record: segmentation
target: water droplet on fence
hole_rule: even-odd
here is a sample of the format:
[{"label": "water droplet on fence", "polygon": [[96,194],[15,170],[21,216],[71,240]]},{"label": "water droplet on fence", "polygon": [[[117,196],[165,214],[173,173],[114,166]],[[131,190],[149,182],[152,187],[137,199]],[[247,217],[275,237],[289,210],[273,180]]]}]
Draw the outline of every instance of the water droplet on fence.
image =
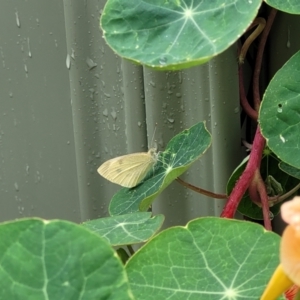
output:
[{"label": "water droplet on fence", "polygon": [[150,81],[149,84],[153,87],[155,88],[156,87],[156,83],[152,81]]},{"label": "water droplet on fence", "polygon": [[117,113],[115,109],[116,108],[112,108],[112,110],[111,115],[114,120],[118,119],[117,118]]},{"label": "water droplet on fence", "polygon": [[16,191],[18,192],[19,191],[19,187],[17,182],[15,182],[14,185]]},{"label": "water droplet on fence", "polygon": [[71,65],[71,61],[70,56],[71,55],[67,54],[66,61],[66,65],[67,69],[71,70],[70,69]]},{"label": "water droplet on fence", "polygon": [[18,12],[15,12],[16,20],[17,27],[19,27],[20,29],[21,26],[19,17]]},{"label": "water droplet on fence", "polygon": [[27,78],[28,76],[28,69],[26,64],[24,64],[24,68],[26,75]]},{"label": "water droplet on fence", "polygon": [[71,57],[74,61],[75,59],[75,51],[72,47],[71,51],[72,49]]},{"label": "water droplet on fence", "polygon": [[102,112],[103,116],[108,117],[108,110],[106,109],[104,109],[103,114]]},{"label": "water droplet on fence", "polygon": [[91,58],[87,58],[86,61],[87,66],[88,64],[89,70],[91,70],[96,67],[97,67],[97,63],[94,62]]},{"label": "water droplet on fence", "polygon": [[28,55],[31,59],[32,55],[30,47],[30,41],[28,37],[27,39],[28,51]]}]

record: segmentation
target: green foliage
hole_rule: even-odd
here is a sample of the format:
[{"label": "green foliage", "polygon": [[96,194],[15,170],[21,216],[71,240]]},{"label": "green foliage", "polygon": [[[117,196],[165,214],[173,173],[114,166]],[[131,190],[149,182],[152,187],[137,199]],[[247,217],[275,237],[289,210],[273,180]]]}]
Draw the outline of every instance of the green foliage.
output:
[{"label": "green foliage", "polygon": [[[162,225],[163,215],[153,216],[146,212],[158,194],[189,168],[210,146],[211,139],[203,121],[175,136],[169,143],[165,151],[160,153],[157,165],[142,183],[131,189],[122,189],[113,198],[110,207],[112,217],[85,222],[82,226],[63,221],[45,221],[38,219],[26,219],[0,224],[0,299],[61,300],[70,299],[210,299],[259,299],[269,278],[279,262],[278,249],[280,240],[278,236],[253,223],[217,218],[202,218],[192,221],[185,227],[170,228],[154,236]],[[204,63],[225,50],[241,36],[254,19],[261,5],[261,0],[196,1],[188,0],[108,0],[101,18],[101,24],[105,40],[117,54],[137,63],[162,70],[176,70]],[[300,158],[299,143],[299,104],[300,52],[298,52],[277,72],[264,95],[259,117],[262,132],[267,141],[268,146],[275,154],[265,154],[261,164],[261,173],[265,180],[270,175],[287,191],[299,181]],[[246,193],[239,207],[240,212],[255,219],[262,219],[261,209],[251,201]],[[299,1],[267,0],[268,4],[290,13],[300,13]],[[128,260],[128,253],[123,249],[118,249],[117,254],[111,246],[140,243],[147,243]],[[236,181],[245,168],[246,160],[233,173],[227,185],[227,194],[231,192]],[[274,216],[279,210],[279,205],[272,208]]]},{"label": "green foliage", "polygon": [[38,219],[25,219],[17,221],[0,224],[0,259],[1,263],[0,274],[0,299],[24,299],[36,300],[47,299],[52,300],[99,299],[133,299],[129,288],[128,281],[123,265],[110,246],[104,239],[79,225],[64,221],[46,221]]},{"label": "green foliage", "polygon": [[[259,225],[240,221],[207,217],[192,221],[185,227],[176,227],[165,230],[152,239],[131,257],[124,268],[120,260],[105,239],[79,225],[64,221],[45,221],[38,219],[26,219],[0,224],[1,243],[0,248],[1,265],[0,272],[0,299],[31,299],[35,300],[50,299],[70,300],[81,299],[159,299],[167,299],[232,299],[233,293],[236,299],[257,299],[263,290],[265,278],[269,277],[278,263],[278,252],[273,250],[278,248],[279,238],[276,234],[266,231]],[[124,233],[133,235],[137,232],[135,227],[122,225],[127,230],[115,232],[115,240],[124,241]],[[118,254],[126,260],[126,251],[118,249]],[[102,226],[107,229],[107,222],[95,224],[93,228]],[[134,218],[130,222],[135,223]],[[102,235],[107,236],[106,232]]]},{"label": "green foliage", "polygon": [[205,126],[205,122],[201,122],[173,137],[166,147],[165,151],[160,153],[158,160],[159,160],[151,174],[140,184],[134,188],[129,189],[125,188],[121,189],[112,199],[110,205],[110,214],[113,215],[126,214],[141,211],[146,211],[157,196],[160,193],[173,181],[188,169],[207,149],[210,145],[211,141],[211,137]]},{"label": "green foliage", "polygon": [[100,236],[106,239],[110,244],[114,246],[129,245],[145,242],[153,236],[160,228],[164,220],[164,215],[158,215],[151,217],[151,212],[140,212],[138,213],[133,213],[125,215],[116,216],[112,218],[102,218],[88,221],[82,224],[85,227],[96,233]]},{"label": "green foliage", "polygon": [[159,299],[175,299],[258,299],[264,289],[264,280],[270,276],[279,263],[278,253],[273,250],[279,247],[279,236],[271,232],[267,232],[260,225],[241,221],[207,217],[189,222],[186,227],[176,227],[165,230],[154,238],[142,248],[128,261],[126,268],[131,288],[136,299]]},{"label": "green foliage", "polygon": [[299,122],[300,110],[300,50],[291,58],[286,63],[275,75],[268,86],[264,95],[260,110],[259,118],[262,134],[266,138],[269,148],[284,162],[296,168],[300,169],[300,146],[299,142],[300,120]]},{"label": "green foliage", "polygon": [[[264,180],[270,175],[277,180],[280,180],[280,183],[283,189],[283,193],[295,187],[299,182],[299,180],[285,172],[279,168],[279,162],[278,158],[268,151],[262,159],[260,168],[261,174]],[[255,220],[263,220],[263,216],[261,208],[251,201],[251,200],[247,191],[243,197],[238,207],[238,211],[243,215]],[[234,187],[235,183],[240,176],[244,170],[248,161],[248,157],[243,160],[243,161],[234,171],[228,181],[227,186],[227,195],[229,195]],[[281,202],[270,207],[271,217],[272,218],[278,214],[280,210]]]},{"label": "green foliage", "polygon": [[281,11],[286,12],[292,14],[300,14],[300,5],[299,0],[291,0],[287,1],[281,0],[265,0],[266,3],[272,7],[273,7]]},{"label": "green foliage", "polygon": [[112,0],[107,2],[101,18],[101,25],[106,42],[118,55],[138,63],[160,70],[177,70],[205,63],[218,54],[224,51],[242,35],[255,17],[261,4],[261,0],[243,1],[192,1],[181,1],[177,0],[169,1],[154,0],[150,1],[134,0],[121,1],[117,0]]},{"label": "green foliage", "polygon": [[300,180],[300,170],[289,165],[283,162],[280,162],[279,166],[281,170],[290,175],[291,176],[292,176]]}]

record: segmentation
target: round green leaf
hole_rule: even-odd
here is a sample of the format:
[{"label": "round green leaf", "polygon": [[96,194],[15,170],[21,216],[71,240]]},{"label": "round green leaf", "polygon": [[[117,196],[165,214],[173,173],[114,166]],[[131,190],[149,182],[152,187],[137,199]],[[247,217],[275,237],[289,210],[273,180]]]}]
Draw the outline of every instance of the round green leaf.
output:
[{"label": "round green leaf", "polygon": [[266,3],[271,6],[279,10],[292,14],[300,14],[300,4],[299,0],[291,0],[287,1],[279,0],[265,0]]},{"label": "round green leaf", "polygon": [[138,63],[162,70],[169,69],[180,69],[204,63],[216,55],[224,51],[242,35],[255,17],[261,4],[261,0],[246,1],[242,0],[217,0],[213,1],[207,0],[203,1],[179,0],[166,1],[156,0],[109,0],[103,11],[100,22],[106,42],[117,54]]},{"label": "round green leaf", "polygon": [[128,284],[127,278],[122,264],[111,247],[103,239],[79,225],[64,221],[46,221],[38,219],[25,219],[18,221],[0,224],[0,299],[63,300],[117,299],[133,299]]},{"label": "round green leaf", "polygon": [[282,161],[279,165],[279,168],[283,171],[291,176],[292,176],[300,180],[300,170],[289,165],[283,162]]},{"label": "round green leaf", "polygon": [[128,261],[126,268],[131,288],[136,299],[142,299],[197,300],[201,299],[210,300],[226,299],[230,300],[259,299],[271,275],[279,262],[278,253],[280,237],[273,233],[265,231],[262,226],[248,222],[216,218],[201,218],[190,222],[186,227],[175,227],[164,231],[155,237],[143,247]]},{"label": "round green leaf", "polygon": [[261,127],[261,131],[266,140],[269,147],[282,161],[296,168],[300,169],[300,144],[299,140],[300,124],[300,50],[277,72],[271,81],[264,95],[259,114],[259,122]]}]

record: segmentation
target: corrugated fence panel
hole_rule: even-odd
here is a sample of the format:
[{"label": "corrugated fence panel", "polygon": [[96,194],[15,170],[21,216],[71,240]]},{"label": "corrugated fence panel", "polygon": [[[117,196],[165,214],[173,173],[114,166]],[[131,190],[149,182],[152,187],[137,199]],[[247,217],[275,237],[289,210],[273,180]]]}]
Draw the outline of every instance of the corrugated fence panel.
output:
[{"label": "corrugated fence panel", "polygon": [[37,216],[48,218],[63,218],[78,221],[80,217],[76,171],[75,154],[68,70],[65,63],[67,54],[64,22],[63,5],[61,1],[46,1],[34,0],[32,1],[2,1],[0,12],[0,136],[0,196],[1,202],[0,217],[1,221],[20,217]]}]

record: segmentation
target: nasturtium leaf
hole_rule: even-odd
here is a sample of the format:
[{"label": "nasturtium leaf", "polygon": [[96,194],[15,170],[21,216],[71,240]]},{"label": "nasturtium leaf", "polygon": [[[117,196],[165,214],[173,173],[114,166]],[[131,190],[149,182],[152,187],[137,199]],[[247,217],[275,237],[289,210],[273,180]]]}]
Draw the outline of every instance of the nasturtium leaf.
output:
[{"label": "nasturtium leaf", "polygon": [[279,167],[280,169],[291,176],[292,176],[300,180],[300,169],[295,168],[283,162],[280,162]]},{"label": "nasturtium leaf", "polygon": [[287,1],[279,0],[265,0],[266,3],[271,6],[277,9],[278,10],[284,11],[284,12],[292,14],[300,14],[300,4],[299,0],[291,0]]},{"label": "nasturtium leaf", "polygon": [[157,196],[173,181],[183,173],[207,150],[211,143],[211,136],[207,130],[204,122],[201,122],[183,131],[171,139],[166,148],[165,151],[159,153],[158,161],[153,170],[142,183],[135,187],[130,189],[126,188],[122,188],[118,193],[114,195],[111,201],[109,209],[111,215],[118,215],[141,211],[146,211]]},{"label": "nasturtium leaf", "polygon": [[110,244],[114,246],[121,245],[125,245],[145,242],[155,234],[160,228],[164,220],[164,215],[158,215],[151,217],[152,214],[149,212],[139,212],[130,214],[97,219],[86,222],[82,224],[85,227],[98,234],[107,240]]},{"label": "nasturtium leaf", "polygon": [[264,95],[259,114],[259,121],[261,128],[262,135],[266,138],[267,143],[270,149],[284,162],[296,168],[300,169],[300,91],[300,50],[277,72],[269,84]]},{"label": "nasturtium leaf", "polygon": [[128,279],[121,261],[107,242],[102,238],[79,225],[70,222],[57,220],[49,221],[38,219],[24,219],[0,224],[0,299],[58,300],[122,299],[133,299],[128,283]]},{"label": "nasturtium leaf", "polygon": [[279,262],[279,247],[280,237],[274,233],[266,231],[261,225],[242,221],[208,217],[194,220],[188,223],[186,227],[174,227],[166,230],[157,235],[133,255],[127,262],[126,269],[132,292],[136,299],[141,299],[198,300],[218,300],[222,299],[227,300],[259,299],[268,281]]},{"label": "nasturtium leaf", "polygon": [[[298,182],[298,180],[290,176],[284,172],[278,167],[279,161],[271,152],[267,151],[264,155],[261,162],[261,167],[260,169],[263,180],[266,180],[267,176],[270,175],[278,181],[281,185],[283,189],[283,193],[287,192],[296,186]],[[262,209],[258,206],[251,200],[247,191],[244,195],[238,207],[238,211],[242,214],[252,219],[259,220],[263,220],[263,216]],[[236,182],[241,175],[245,168],[248,161],[248,156],[234,171],[228,181],[226,190],[228,196],[230,194]],[[269,208],[272,215],[269,217],[272,218],[278,214],[280,211],[281,202]]]},{"label": "nasturtium leaf", "polygon": [[103,11],[100,22],[104,37],[109,46],[119,55],[132,61],[162,70],[173,70],[185,68],[205,63],[213,57],[227,49],[231,45],[244,33],[255,17],[261,4],[261,0],[253,0],[249,1],[241,0],[217,0],[213,1],[209,0],[200,1],[182,0],[163,1],[159,0],[108,0]]}]

